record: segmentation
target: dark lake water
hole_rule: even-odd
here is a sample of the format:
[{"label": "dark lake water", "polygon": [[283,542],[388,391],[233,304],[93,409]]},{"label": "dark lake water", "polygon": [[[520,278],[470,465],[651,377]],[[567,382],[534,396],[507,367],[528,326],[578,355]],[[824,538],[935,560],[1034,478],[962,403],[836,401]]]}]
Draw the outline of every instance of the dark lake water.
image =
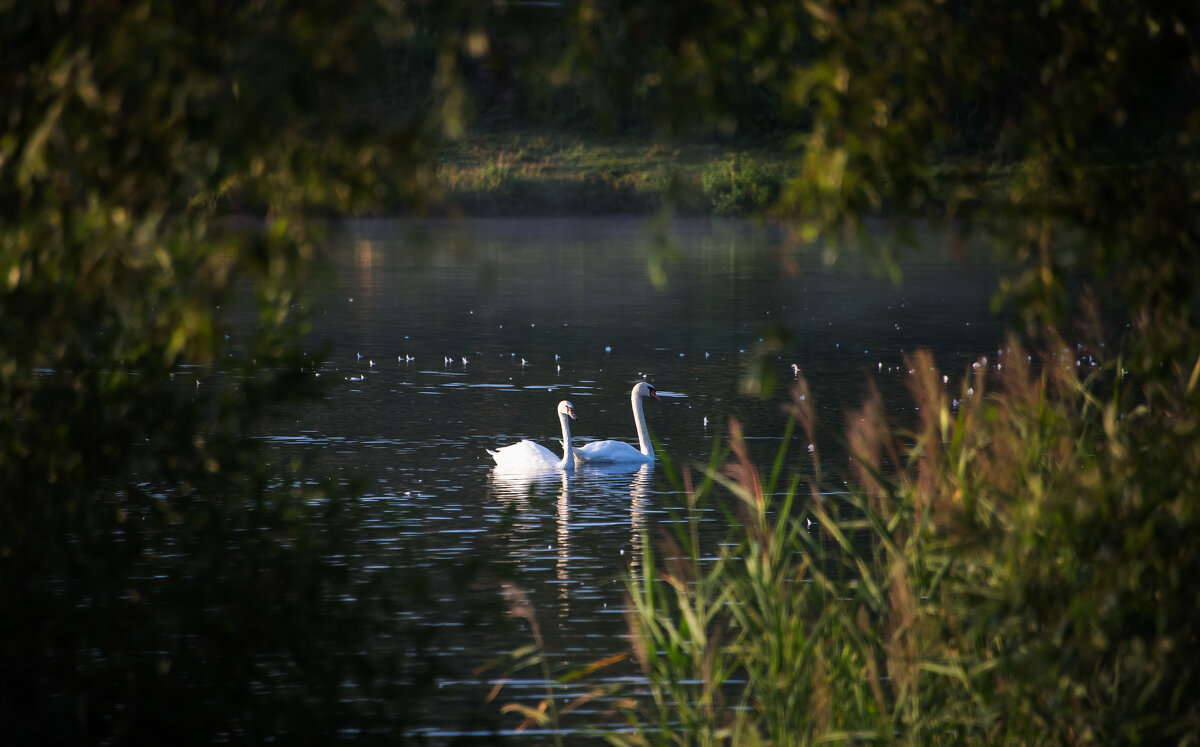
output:
[{"label": "dark lake water", "polygon": [[[862,267],[825,268],[818,259],[790,264],[781,233],[740,222],[682,221],[670,225],[666,247],[642,219],[487,220],[455,222],[362,221],[348,225],[338,239],[331,272],[316,284],[310,303],[313,351],[328,344],[325,402],[285,415],[266,436],[279,450],[308,449],[333,476],[362,480],[371,519],[363,526],[361,547],[396,574],[420,574],[437,565],[480,566],[485,596],[506,579],[527,592],[555,674],[626,650],[623,576],[636,560],[644,531],[655,537],[682,499],[664,477],[663,463],[636,471],[581,469],[572,474],[513,480],[494,474],[487,450],[528,438],[558,451],[557,401],[569,398],[576,408],[575,441],[614,438],[636,443],[628,392],[639,379],[655,384],[662,400],[645,405],[650,430],[676,465],[703,465],[730,417],[741,420],[757,460],[766,465],[780,445],[793,363],[807,375],[820,417],[820,450],[836,462],[845,413],[876,383],[893,415],[902,420],[913,410],[904,393],[904,353],[929,347],[953,386],[977,358],[997,350],[1004,324],[989,311],[997,270],[986,263],[949,256],[935,240],[905,266],[902,286],[876,277]],[[527,624],[464,626],[452,613],[466,602],[447,589],[432,610],[416,609],[402,615],[442,627],[435,654],[448,662],[424,733],[435,741],[461,732],[464,712],[496,716],[502,703],[536,704],[547,692],[539,669],[514,672],[489,706],[483,697],[506,674],[503,665],[481,670],[478,665],[533,642]],[[740,393],[739,383],[757,348],[773,329],[787,329],[792,344],[765,357],[780,385],[766,401]],[[632,666],[614,666],[594,677],[636,695],[639,675]],[[562,720],[568,729],[599,721],[610,704],[601,698]],[[726,516],[714,505],[705,515],[706,532],[719,539],[726,527]],[[797,433],[788,449],[797,470],[806,467],[806,445]],[[665,284],[655,285],[649,268],[666,254]],[[515,728],[521,718],[502,714],[503,728]]]}]

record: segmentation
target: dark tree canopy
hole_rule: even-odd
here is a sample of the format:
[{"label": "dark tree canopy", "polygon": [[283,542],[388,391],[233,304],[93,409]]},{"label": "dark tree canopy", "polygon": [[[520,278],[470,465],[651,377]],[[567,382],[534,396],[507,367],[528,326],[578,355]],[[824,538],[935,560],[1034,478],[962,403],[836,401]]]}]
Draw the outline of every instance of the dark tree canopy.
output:
[{"label": "dark tree canopy", "polygon": [[[371,2],[200,2],[0,3],[0,386],[0,666],[12,680],[0,700],[6,742],[31,744],[218,740],[259,741],[280,734],[310,734],[314,741],[367,718],[403,727],[410,719],[403,692],[391,692],[387,712],[369,713],[345,700],[337,683],[353,682],[369,703],[382,683],[370,671],[389,662],[418,693],[428,674],[404,643],[380,646],[376,664],[339,659],[330,641],[371,641],[378,613],[336,602],[331,589],[359,580],[333,562],[356,511],[345,486],[323,484],[298,465],[269,464],[250,433],[264,413],[314,392],[313,358],[300,355],[296,289],[317,256],[318,216],[411,199],[426,191],[425,110],[379,124],[370,115],[384,51],[408,44],[413,30],[401,7]],[[252,287],[258,322],[234,328],[227,313],[239,284]],[[272,214],[266,230],[245,231],[219,217],[242,209]]]}]

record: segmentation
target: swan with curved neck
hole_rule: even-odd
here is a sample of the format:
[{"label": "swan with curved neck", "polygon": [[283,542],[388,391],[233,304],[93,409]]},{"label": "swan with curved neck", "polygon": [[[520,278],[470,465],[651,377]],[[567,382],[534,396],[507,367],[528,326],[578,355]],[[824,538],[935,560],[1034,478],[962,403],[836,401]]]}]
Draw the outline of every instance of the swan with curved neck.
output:
[{"label": "swan with curved neck", "polygon": [[656,458],[650,441],[642,401],[646,396],[660,402],[655,387],[646,382],[640,382],[631,389],[631,406],[638,437],[638,449],[622,441],[610,440],[591,442],[574,449],[577,462],[600,464],[624,463],[637,464],[652,464]]},{"label": "swan with curved neck", "polygon": [[561,459],[552,451],[530,440],[526,440],[495,450],[487,450],[496,462],[496,468],[502,471],[532,472],[556,470],[565,471],[573,470],[575,466],[575,455],[571,445],[570,420],[576,419],[573,406],[569,401],[563,400],[556,407],[562,430],[563,455]]}]

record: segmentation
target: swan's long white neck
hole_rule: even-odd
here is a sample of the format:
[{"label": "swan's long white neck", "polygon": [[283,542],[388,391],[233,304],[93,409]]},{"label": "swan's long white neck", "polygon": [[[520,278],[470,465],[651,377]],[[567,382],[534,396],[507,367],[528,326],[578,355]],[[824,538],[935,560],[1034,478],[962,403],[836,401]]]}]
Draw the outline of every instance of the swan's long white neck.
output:
[{"label": "swan's long white neck", "polygon": [[647,425],[644,412],[642,399],[635,390],[631,395],[631,402],[638,438],[640,452],[651,460],[654,460],[654,452],[649,438]]},{"label": "swan's long white neck", "polygon": [[571,446],[570,416],[565,412],[560,412],[559,415],[562,431],[562,442],[564,453],[563,459],[559,463],[560,468],[566,470],[570,470],[574,469],[575,463],[574,451]]}]

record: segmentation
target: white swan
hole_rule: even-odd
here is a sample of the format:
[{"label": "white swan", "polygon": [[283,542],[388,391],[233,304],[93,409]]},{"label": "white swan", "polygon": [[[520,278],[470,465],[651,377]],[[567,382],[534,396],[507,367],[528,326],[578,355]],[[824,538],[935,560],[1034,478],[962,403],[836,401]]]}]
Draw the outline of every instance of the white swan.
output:
[{"label": "white swan", "polygon": [[638,382],[631,391],[631,403],[640,449],[620,441],[610,440],[591,442],[574,449],[576,461],[594,464],[653,464],[655,458],[648,431],[641,398],[648,397],[659,400],[655,387],[645,382]]},{"label": "white swan", "polygon": [[515,444],[495,450],[487,449],[488,453],[495,459],[497,470],[512,472],[534,472],[554,470],[573,471],[575,464],[575,456],[571,446],[570,420],[576,418],[572,404],[565,400],[558,404],[557,410],[562,430],[563,455],[561,459],[552,451],[530,440],[523,440]]}]

